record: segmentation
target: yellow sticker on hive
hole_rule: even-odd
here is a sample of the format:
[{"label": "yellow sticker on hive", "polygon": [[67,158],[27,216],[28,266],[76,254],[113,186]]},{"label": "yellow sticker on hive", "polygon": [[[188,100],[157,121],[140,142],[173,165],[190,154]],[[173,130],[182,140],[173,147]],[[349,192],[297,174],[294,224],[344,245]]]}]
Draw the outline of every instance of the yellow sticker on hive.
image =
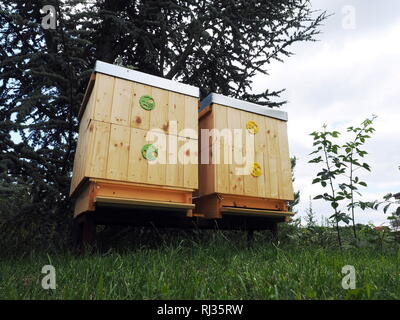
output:
[{"label": "yellow sticker on hive", "polygon": [[259,163],[256,162],[254,163],[253,164],[251,172],[251,175],[255,177],[258,177],[262,175],[262,169]]},{"label": "yellow sticker on hive", "polygon": [[251,133],[254,134],[258,133],[259,129],[258,125],[253,121],[248,121],[246,125],[247,130]]}]

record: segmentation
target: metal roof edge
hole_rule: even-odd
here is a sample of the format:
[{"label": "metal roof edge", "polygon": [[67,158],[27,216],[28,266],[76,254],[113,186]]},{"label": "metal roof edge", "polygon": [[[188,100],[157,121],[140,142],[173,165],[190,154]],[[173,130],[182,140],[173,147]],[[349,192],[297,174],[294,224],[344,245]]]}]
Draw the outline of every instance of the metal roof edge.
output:
[{"label": "metal roof edge", "polygon": [[134,81],[140,83],[183,94],[199,98],[200,94],[200,91],[198,87],[193,86],[156,76],[112,64],[97,60],[95,65],[94,72],[97,72],[128,80]]},{"label": "metal roof edge", "polygon": [[245,101],[215,93],[211,93],[201,101],[200,107],[199,111],[200,111],[209,105],[213,103],[220,104],[225,106],[234,108],[254,113],[270,117],[285,121],[288,121],[288,116],[287,112],[281,110],[277,110],[269,107],[263,106],[258,104]]}]

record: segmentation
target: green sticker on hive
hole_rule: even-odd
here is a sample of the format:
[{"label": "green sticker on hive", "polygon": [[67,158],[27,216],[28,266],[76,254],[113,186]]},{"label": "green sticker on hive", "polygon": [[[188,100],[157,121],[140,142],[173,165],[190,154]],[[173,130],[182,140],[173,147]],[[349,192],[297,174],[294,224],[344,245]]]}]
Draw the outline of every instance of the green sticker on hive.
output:
[{"label": "green sticker on hive", "polygon": [[144,145],[141,151],[142,155],[146,160],[153,161],[158,157],[158,148],[152,144],[147,144],[145,145]]},{"label": "green sticker on hive", "polygon": [[140,97],[139,103],[142,108],[149,111],[154,109],[155,105],[155,101],[154,101],[153,97],[152,97],[148,95],[144,95]]}]

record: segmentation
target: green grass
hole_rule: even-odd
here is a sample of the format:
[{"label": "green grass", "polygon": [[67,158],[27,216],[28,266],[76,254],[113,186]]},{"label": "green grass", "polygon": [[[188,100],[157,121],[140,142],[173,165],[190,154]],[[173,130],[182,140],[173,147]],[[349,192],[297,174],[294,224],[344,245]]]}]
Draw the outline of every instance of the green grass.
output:
[{"label": "green grass", "polygon": [[[356,249],[341,251],[336,249],[306,248],[299,246],[275,246],[259,238],[250,250],[243,240],[229,239],[223,236],[216,236],[209,239],[196,241],[182,239],[154,247],[143,247],[98,253],[81,258],[71,253],[48,255],[44,253],[32,253],[23,257],[12,257],[2,258],[0,262],[0,299],[400,299],[400,253],[395,251],[383,253],[372,249]],[[47,264],[52,264],[56,269],[57,290],[44,290],[41,286],[41,268]],[[357,273],[357,290],[344,290],[341,285],[343,275],[341,271],[344,265],[353,265]]]}]

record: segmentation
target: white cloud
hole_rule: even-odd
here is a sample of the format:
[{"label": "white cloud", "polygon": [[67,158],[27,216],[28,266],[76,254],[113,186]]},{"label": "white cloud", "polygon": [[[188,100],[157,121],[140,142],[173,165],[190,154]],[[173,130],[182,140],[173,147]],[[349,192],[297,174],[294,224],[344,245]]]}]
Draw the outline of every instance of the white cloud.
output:
[{"label": "white cloud", "polygon": [[[318,169],[306,162],[311,158],[307,155],[312,151],[312,139],[308,133],[320,129],[323,122],[343,132],[346,127],[359,124],[363,120],[373,114],[379,115],[375,125],[377,131],[365,147],[370,152],[366,159],[372,168],[372,173],[363,173],[361,177],[367,181],[369,186],[363,192],[364,196],[363,200],[381,200],[386,193],[400,191],[400,138],[400,85],[400,43],[399,39],[400,25],[398,20],[389,21],[374,20],[376,27],[369,25],[360,25],[356,31],[345,31],[338,26],[340,19],[336,18],[326,23],[328,32],[320,35],[320,42],[298,44],[294,49],[296,55],[288,59],[283,63],[273,63],[269,71],[270,76],[259,75],[255,79],[253,91],[258,92],[267,88],[274,89],[286,88],[287,92],[282,96],[290,102],[283,108],[289,113],[289,141],[291,153],[299,158],[297,167],[295,188],[301,190],[302,200],[298,208],[302,216],[308,205],[308,198],[321,192],[320,187],[310,184]],[[357,222],[367,223],[371,221],[378,225],[386,222],[386,216],[381,212],[358,212]],[[329,216],[331,208],[322,201],[313,201],[314,210],[320,215]],[[373,14],[368,6],[365,2],[355,1],[357,12]],[[333,9],[340,15],[340,6]],[[380,14],[391,16],[389,11]]]}]

